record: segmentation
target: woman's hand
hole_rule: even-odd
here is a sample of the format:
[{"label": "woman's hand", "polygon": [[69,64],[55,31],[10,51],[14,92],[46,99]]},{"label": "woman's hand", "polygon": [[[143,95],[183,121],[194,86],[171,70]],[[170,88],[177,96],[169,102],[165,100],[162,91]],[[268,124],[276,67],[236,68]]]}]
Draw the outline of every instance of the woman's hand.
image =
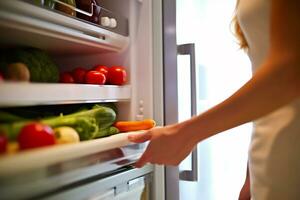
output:
[{"label": "woman's hand", "polygon": [[179,164],[193,149],[197,142],[189,137],[189,133],[185,132],[180,128],[180,124],[177,124],[164,127],[154,128],[145,132],[141,134],[132,134],[127,137],[132,142],[136,143],[140,143],[150,141],[150,142],[144,153],[139,160],[135,164],[136,167],[141,167],[148,163],[157,164],[172,165],[174,166]]}]

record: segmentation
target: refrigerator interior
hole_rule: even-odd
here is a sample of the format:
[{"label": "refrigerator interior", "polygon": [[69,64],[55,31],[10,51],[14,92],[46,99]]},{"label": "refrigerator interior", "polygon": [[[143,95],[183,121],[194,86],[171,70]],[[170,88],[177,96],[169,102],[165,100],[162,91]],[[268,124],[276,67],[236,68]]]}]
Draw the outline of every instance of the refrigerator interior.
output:
[{"label": "refrigerator interior", "polygon": [[[153,95],[152,82],[153,75],[152,54],[152,6],[151,1],[132,1],[128,0],[124,1],[118,0],[112,1],[101,1],[101,5],[120,15],[124,16],[128,21],[129,36],[125,36],[118,34],[93,26],[89,23],[83,23],[68,16],[55,13],[48,10],[36,9],[34,13],[30,10],[35,8],[31,6],[22,7],[19,0],[9,4],[10,8],[25,19],[20,22],[10,25],[9,21],[19,20],[10,13],[4,13],[6,8],[3,7],[2,15],[4,16],[2,20],[3,24],[2,28],[3,34],[1,38],[2,47],[21,46],[31,46],[43,49],[48,52],[58,65],[61,72],[66,71],[70,71],[77,67],[81,67],[89,69],[98,64],[110,66],[116,66],[120,65],[125,67],[128,73],[128,79],[126,86],[130,87],[130,92],[129,97],[125,99],[126,103],[120,103],[116,100],[121,112],[122,119],[134,120],[140,114],[150,118],[153,116],[153,104],[152,99]],[[48,26],[49,30],[43,32],[44,26]],[[36,26],[42,30],[32,30]],[[58,31],[57,36],[50,31]],[[85,32],[89,29],[94,33]],[[78,36],[77,31],[82,31]],[[59,34],[67,34],[60,37]],[[15,3],[15,7],[10,5]],[[54,26],[59,22],[59,26]],[[113,100],[108,98],[108,102]],[[23,9],[27,11],[22,13]],[[22,15],[29,16],[26,18]],[[100,38],[104,35],[104,39]],[[79,26],[78,30],[76,26]]]},{"label": "refrigerator interior", "polygon": [[[98,64],[110,66],[124,66],[128,74],[128,79],[125,86],[103,86],[99,87],[68,84],[46,84],[32,83],[28,84],[16,83],[4,83],[0,85],[0,90],[2,94],[0,98],[0,107],[28,106],[87,103],[114,102],[118,109],[117,120],[141,120],[147,118],[154,118],[153,81],[153,74],[152,1],[148,0],[143,1],[121,0],[102,0],[100,5],[121,16],[128,20],[128,35],[115,33],[104,28],[98,27],[66,15],[41,8],[19,1],[1,2],[0,18],[2,35],[0,37],[2,49],[22,45],[35,47],[47,51],[59,67],[60,72],[69,71],[77,67],[89,69]],[[143,181],[137,181],[137,185],[151,193],[153,185],[152,178],[154,169],[151,165],[139,170],[129,167],[141,154],[146,145],[130,145],[125,134],[121,136],[113,136],[95,141],[90,141],[66,147],[54,147],[51,151],[46,149],[39,151],[24,153],[0,158],[0,162],[7,164],[1,166],[1,185],[6,186],[8,198],[13,197],[14,188],[16,197],[29,198],[41,195],[46,198],[44,194],[59,195],[60,192],[69,190],[73,183],[75,188],[81,186],[88,188],[95,183],[99,187],[98,180],[109,183],[102,196],[97,192],[95,199],[111,199],[111,189],[116,199],[122,199],[123,191],[138,190],[139,187],[131,187],[135,179],[140,180],[142,176]],[[125,184],[118,197],[116,183]],[[105,179],[119,180],[115,176],[125,180],[112,182]],[[69,152],[70,154],[56,156],[62,152]],[[5,170],[9,171],[11,175],[5,176]],[[37,186],[36,192],[29,192]],[[16,166],[9,170],[10,164]],[[27,180],[33,182],[26,186]],[[86,198],[78,195],[78,199]],[[14,169],[19,172],[14,174]],[[149,193],[148,197],[143,199],[150,199]],[[8,181],[11,177],[14,180]],[[33,163],[38,163],[34,167]],[[22,168],[22,164],[27,167]],[[73,194],[73,189],[69,192]]]}]

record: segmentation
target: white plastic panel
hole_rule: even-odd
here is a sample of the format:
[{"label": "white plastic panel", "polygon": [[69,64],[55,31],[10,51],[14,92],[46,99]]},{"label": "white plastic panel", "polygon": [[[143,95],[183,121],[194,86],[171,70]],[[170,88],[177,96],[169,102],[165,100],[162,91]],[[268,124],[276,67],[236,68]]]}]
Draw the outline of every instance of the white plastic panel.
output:
[{"label": "white plastic panel", "polygon": [[130,22],[130,34],[132,42],[130,51],[131,69],[131,81],[133,97],[131,102],[133,112],[131,113],[133,114],[132,118],[138,120],[145,118],[153,118],[153,100],[155,93],[153,86],[153,76],[154,78],[153,69],[153,43],[152,45],[153,40],[152,33],[153,35],[152,24],[152,0],[145,0],[141,2],[137,1],[130,1],[130,14],[129,18]]},{"label": "white plastic panel", "polygon": [[91,102],[108,102],[125,101],[129,101],[131,97],[131,86],[115,86],[109,85],[101,86],[97,85],[79,84],[63,84],[59,83],[55,84],[35,83],[0,83],[0,107],[17,106],[39,105],[60,104],[78,103]]}]

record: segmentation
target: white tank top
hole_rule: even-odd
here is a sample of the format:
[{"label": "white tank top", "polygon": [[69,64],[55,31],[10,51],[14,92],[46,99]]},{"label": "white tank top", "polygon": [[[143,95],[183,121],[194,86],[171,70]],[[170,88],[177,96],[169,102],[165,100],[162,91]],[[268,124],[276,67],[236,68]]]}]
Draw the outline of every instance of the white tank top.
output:
[{"label": "white tank top", "polygon": [[[249,164],[251,184],[251,194],[253,200],[300,200],[300,99],[297,99],[296,101],[277,110],[266,116],[265,116],[254,122],[254,130],[251,141],[249,152]],[[249,55],[254,71],[259,67],[268,53],[269,45],[270,8],[271,0],[240,0],[238,11],[238,19],[242,30],[249,45]]]}]

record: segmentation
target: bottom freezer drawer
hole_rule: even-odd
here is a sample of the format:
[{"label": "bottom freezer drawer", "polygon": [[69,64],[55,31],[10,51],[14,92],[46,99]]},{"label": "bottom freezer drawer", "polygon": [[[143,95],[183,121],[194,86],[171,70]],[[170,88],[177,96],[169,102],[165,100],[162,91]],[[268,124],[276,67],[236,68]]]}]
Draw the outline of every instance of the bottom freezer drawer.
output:
[{"label": "bottom freezer drawer", "polygon": [[139,169],[134,169],[124,172],[113,175],[97,180],[90,180],[73,187],[61,190],[43,197],[39,197],[38,199],[47,200],[70,200],[68,199],[77,200],[151,200],[151,188],[153,168],[151,165],[148,165],[143,168]]},{"label": "bottom freezer drawer", "polygon": [[133,200],[144,200],[143,197],[143,193],[145,190],[146,185],[144,184],[139,186],[138,186],[135,188],[129,191],[125,192],[123,192],[122,194],[115,196],[116,197],[112,199],[114,200],[130,200],[128,199]]},{"label": "bottom freezer drawer", "polygon": [[106,192],[89,197],[85,198],[88,200],[146,200],[150,199],[144,196],[148,195],[146,191],[146,184],[144,183],[130,190],[121,192],[122,193],[116,194],[116,189],[112,189]]}]

